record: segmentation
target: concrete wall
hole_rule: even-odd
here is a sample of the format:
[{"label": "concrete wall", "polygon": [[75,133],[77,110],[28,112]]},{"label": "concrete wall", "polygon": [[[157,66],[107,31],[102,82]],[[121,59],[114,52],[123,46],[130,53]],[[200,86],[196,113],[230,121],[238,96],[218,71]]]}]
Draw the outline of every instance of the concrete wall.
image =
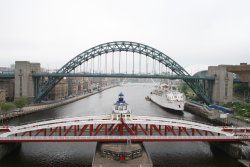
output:
[{"label": "concrete wall", "polygon": [[40,63],[31,63],[27,61],[16,61],[15,64],[15,98],[17,98],[21,96],[27,97],[30,101],[33,100],[34,96],[34,83],[32,77],[32,73],[36,72],[40,72]]},{"label": "concrete wall", "polygon": [[238,74],[241,82],[245,82],[248,83],[249,88],[250,86],[250,64],[244,63],[239,64],[241,65],[233,65],[227,66],[227,70],[228,72],[232,72]]},{"label": "concrete wall", "polygon": [[229,72],[227,72],[226,65],[220,65],[218,66],[209,66],[208,69],[208,75],[211,76],[215,77],[215,81],[213,86],[212,95],[212,101],[217,104],[222,104],[230,102],[232,102],[233,98],[233,74]]}]

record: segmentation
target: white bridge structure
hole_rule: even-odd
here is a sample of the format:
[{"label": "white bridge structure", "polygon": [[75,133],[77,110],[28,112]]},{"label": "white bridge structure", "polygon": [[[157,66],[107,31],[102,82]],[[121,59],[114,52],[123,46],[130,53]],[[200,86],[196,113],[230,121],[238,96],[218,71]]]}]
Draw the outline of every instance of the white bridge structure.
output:
[{"label": "white bridge structure", "polygon": [[0,127],[0,143],[13,142],[129,142],[149,142],[172,141],[201,141],[210,142],[218,141],[222,142],[227,141],[250,141],[250,127],[229,127],[215,126],[207,124],[184,120],[158,117],[133,115],[128,119],[121,118],[117,120],[113,120],[111,114],[109,115],[91,116],[57,119],[44,121],[17,126]]}]

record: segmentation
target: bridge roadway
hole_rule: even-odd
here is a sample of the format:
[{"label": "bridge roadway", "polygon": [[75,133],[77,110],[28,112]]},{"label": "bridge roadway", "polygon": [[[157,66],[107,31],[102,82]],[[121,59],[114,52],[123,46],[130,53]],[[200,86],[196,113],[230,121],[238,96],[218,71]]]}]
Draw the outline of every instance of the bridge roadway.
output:
[{"label": "bridge roadway", "polygon": [[[215,79],[214,77],[208,76],[187,76],[169,75],[150,74],[130,74],[116,73],[112,74],[96,73],[64,73],[66,74],[58,73],[33,73],[32,76],[33,78],[48,77],[99,77],[118,78],[144,78],[163,79],[176,79],[195,80],[199,80],[214,81]],[[15,74],[13,73],[9,73],[11,74],[0,74],[0,79],[15,79]],[[237,83],[241,82],[240,81],[238,78],[234,78],[234,82]]]},{"label": "bridge roadway", "polygon": [[225,127],[209,125],[207,124],[178,119],[144,116],[138,116],[134,115],[128,120],[120,119],[122,120],[111,120],[111,115],[103,115],[99,116],[89,116],[69,118],[50,120],[26,124],[26,125],[6,127],[0,127],[0,143],[11,142],[126,142],[130,141],[135,142],[147,142],[170,141],[203,141],[207,142],[214,141],[250,141],[250,127]]},{"label": "bridge roadway", "polygon": [[[178,79],[197,80],[215,80],[215,78],[213,77],[206,76],[202,77],[198,76],[187,76],[169,75],[151,74],[134,74],[116,73],[111,74],[99,73],[48,73],[42,72],[40,73],[33,73],[32,76],[33,78],[48,77],[100,77],[119,78],[146,78],[171,79]],[[13,79],[15,78],[15,74],[13,73],[8,73],[6,74],[0,74],[0,79]]]},{"label": "bridge roadway", "polygon": [[107,74],[103,73],[35,73],[31,76],[35,78],[44,77],[100,77],[119,78],[143,78],[168,79],[178,79],[197,80],[215,80],[215,78],[214,77],[206,76],[202,77],[198,76],[189,76],[183,75],[185,76],[175,75],[170,75],[152,74],[134,74],[116,73]]}]

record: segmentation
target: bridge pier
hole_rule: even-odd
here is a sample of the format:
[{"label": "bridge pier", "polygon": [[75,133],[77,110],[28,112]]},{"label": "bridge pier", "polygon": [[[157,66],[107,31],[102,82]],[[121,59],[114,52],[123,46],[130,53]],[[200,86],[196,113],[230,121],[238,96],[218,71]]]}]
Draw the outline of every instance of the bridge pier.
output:
[{"label": "bridge pier", "polygon": [[35,91],[34,82],[32,78],[32,74],[36,72],[40,72],[40,63],[31,63],[27,61],[16,61],[15,64],[15,98],[17,98],[21,96],[27,97],[29,101],[32,101],[34,97],[35,93]]},{"label": "bridge pier", "polygon": [[0,160],[4,157],[12,152],[17,149],[20,148],[21,144],[22,143],[1,143],[0,146]]},{"label": "bridge pier", "polygon": [[217,66],[209,66],[208,69],[208,75],[214,77],[215,77],[215,79],[212,90],[212,99],[213,103],[220,104],[224,104],[230,102],[232,102],[233,98],[233,73],[229,72],[227,72],[227,66],[225,65],[221,65]]},{"label": "bridge pier", "polygon": [[240,142],[229,143],[225,142],[226,143],[218,142],[211,142],[210,145],[211,148],[214,149],[218,149],[224,152],[230,156],[230,157],[238,159],[250,159],[250,146],[247,144]]},{"label": "bridge pier", "polygon": [[34,97],[36,97],[38,95],[39,91],[39,82],[41,79],[40,78],[42,77],[35,77],[34,79],[33,77],[34,89]]}]

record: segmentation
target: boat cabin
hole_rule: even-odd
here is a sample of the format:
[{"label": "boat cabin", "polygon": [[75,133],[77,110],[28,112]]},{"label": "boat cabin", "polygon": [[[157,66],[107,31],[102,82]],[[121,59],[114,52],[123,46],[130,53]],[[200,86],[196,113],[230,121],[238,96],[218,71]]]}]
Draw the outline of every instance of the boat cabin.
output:
[{"label": "boat cabin", "polygon": [[123,93],[121,93],[118,95],[118,99],[114,104],[114,105],[112,113],[112,120],[120,120],[120,118],[123,118],[125,120],[129,120],[131,119],[131,115],[132,113],[130,109],[128,108],[128,104],[125,102]]}]

